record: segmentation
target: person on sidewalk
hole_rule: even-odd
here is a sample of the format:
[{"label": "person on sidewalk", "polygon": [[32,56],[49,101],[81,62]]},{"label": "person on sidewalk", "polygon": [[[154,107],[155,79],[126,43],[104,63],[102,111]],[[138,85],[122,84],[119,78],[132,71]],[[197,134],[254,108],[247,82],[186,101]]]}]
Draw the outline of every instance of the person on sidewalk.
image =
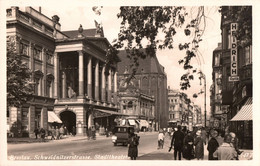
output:
[{"label": "person on sidewalk", "polygon": [[136,160],[136,159],[138,156],[138,151],[139,139],[140,137],[136,135],[138,134],[134,134],[134,131],[131,131],[131,135],[128,141],[128,157],[132,158],[130,159],[132,160]]},{"label": "person on sidewalk", "polygon": [[59,134],[59,139],[62,139],[64,134],[64,129],[62,125],[59,130],[60,136]]},{"label": "person on sidewalk", "polygon": [[181,160],[181,156],[182,150],[183,145],[184,135],[181,130],[181,126],[179,125],[178,124],[177,130],[178,131],[174,132],[171,142],[171,148],[174,144],[174,158],[176,161],[177,157],[177,152],[178,154],[178,159]]},{"label": "person on sidewalk", "polygon": [[165,136],[163,130],[161,129],[159,130],[158,139],[158,148],[156,149],[163,149],[164,141]]},{"label": "person on sidewalk", "polygon": [[34,131],[35,135],[35,138],[38,139],[39,129],[37,128],[36,127]]},{"label": "person on sidewalk", "polygon": [[201,132],[201,137],[203,141],[203,142],[206,146],[207,140],[207,133],[204,127],[202,127]]},{"label": "person on sidewalk", "polygon": [[198,130],[196,133],[196,137],[194,141],[195,149],[195,158],[197,158],[197,160],[203,160],[204,156],[204,144],[203,140],[201,136],[201,130]]},{"label": "person on sidewalk", "polygon": [[45,137],[46,131],[42,128],[40,129],[41,141],[44,142],[45,141]]},{"label": "person on sidewalk", "polygon": [[60,134],[58,126],[57,125],[55,130],[56,132],[56,139],[57,141],[60,137]]},{"label": "person on sidewalk", "polygon": [[232,135],[228,134],[226,135],[225,135],[223,144],[220,146],[218,148],[213,154],[213,158],[214,157],[218,158],[218,160],[236,160],[237,154],[237,153],[234,147],[232,147],[231,142],[232,137],[230,136]]},{"label": "person on sidewalk", "polygon": [[54,128],[54,126],[52,126],[51,129],[51,140],[55,140],[55,136],[56,132]]},{"label": "person on sidewalk", "polygon": [[238,145],[239,143],[238,138],[237,138],[235,133],[231,132],[230,131],[231,138],[232,136],[231,143],[231,144],[235,149],[238,155],[237,154],[236,160],[238,160],[239,156],[239,155],[243,152],[239,150]]},{"label": "person on sidewalk", "polygon": [[76,134],[76,127],[74,125],[72,128],[72,135],[75,136]]},{"label": "person on sidewalk", "polygon": [[193,155],[194,151],[193,146],[194,140],[192,136],[191,137],[191,132],[189,131],[187,131],[187,134],[184,138],[183,154],[183,158],[188,159],[186,160],[190,160],[194,158],[194,153]]},{"label": "person on sidewalk", "polygon": [[208,154],[208,160],[216,160],[218,159],[213,157],[213,153],[216,151],[219,146],[219,144],[217,140],[216,139],[217,135],[218,137],[218,132],[216,130],[212,130],[210,136],[211,134],[211,138],[208,143],[207,149],[209,153]]}]

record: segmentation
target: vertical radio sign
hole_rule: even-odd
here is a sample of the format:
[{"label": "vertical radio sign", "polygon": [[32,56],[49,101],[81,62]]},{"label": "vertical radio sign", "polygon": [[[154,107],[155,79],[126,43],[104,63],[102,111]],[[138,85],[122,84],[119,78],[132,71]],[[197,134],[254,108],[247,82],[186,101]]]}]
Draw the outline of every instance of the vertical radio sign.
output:
[{"label": "vertical radio sign", "polygon": [[230,27],[231,31],[230,30],[231,34],[230,38],[231,46],[231,76],[229,77],[229,81],[239,81],[238,71],[237,66],[237,53],[238,55],[237,46],[237,39],[235,35],[236,35],[236,32],[238,28],[238,24],[236,23],[231,23]]}]

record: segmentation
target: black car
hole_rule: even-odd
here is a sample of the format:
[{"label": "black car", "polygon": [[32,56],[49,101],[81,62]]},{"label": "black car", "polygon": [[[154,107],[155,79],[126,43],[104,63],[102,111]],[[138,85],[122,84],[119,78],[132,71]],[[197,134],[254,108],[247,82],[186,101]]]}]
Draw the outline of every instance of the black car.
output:
[{"label": "black car", "polygon": [[112,141],[114,144],[115,147],[118,143],[120,143],[126,146],[128,143],[129,137],[130,139],[131,133],[135,132],[134,131],[134,127],[130,126],[116,126],[113,131]]}]

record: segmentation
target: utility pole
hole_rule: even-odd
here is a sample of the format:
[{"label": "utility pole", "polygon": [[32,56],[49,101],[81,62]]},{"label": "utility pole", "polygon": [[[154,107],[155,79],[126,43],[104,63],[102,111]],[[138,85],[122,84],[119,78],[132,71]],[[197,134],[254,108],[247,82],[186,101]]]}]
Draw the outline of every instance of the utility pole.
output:
[{"label": "utility pole", "polygon": [[207,75],[203,74],[204,82],[204,112],[205,116],[204,114],[205,118],[205,126],[206,128],[206,123],[207,119],[206,116],[207,118],[206,109],[206,76]]}]

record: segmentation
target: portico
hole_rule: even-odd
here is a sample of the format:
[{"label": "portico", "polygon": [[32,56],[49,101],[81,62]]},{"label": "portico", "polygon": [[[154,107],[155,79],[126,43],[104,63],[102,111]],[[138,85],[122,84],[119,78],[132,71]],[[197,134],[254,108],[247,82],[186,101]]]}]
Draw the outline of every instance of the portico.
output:
[{"label": "portico", "polygon": [[[61,39],[57,39],[56,42],[57,43],[54,56],[54,69],[55,73],[54,88],[54,96],[55,100],[54,111],[58,116],[62,112],[67,110],[72,111],[76,114],[76,122],[77,134],[80,135],[86,133],[86,128],[94,125],[95,116],[93,115],[95,108],[106,110],[115,111],[116,109],[116,100],[111,101],[112,93],[116,93],[116,66],[111,65],[108,70],[109,71],[107,75],[105,71],[106,53],[106,48],[108,47],[108,43],[105,38],[96,39],[82,36],[83,37]],[[93,39],[96,42],[103,43],[102,48],[93,43]]]}]

